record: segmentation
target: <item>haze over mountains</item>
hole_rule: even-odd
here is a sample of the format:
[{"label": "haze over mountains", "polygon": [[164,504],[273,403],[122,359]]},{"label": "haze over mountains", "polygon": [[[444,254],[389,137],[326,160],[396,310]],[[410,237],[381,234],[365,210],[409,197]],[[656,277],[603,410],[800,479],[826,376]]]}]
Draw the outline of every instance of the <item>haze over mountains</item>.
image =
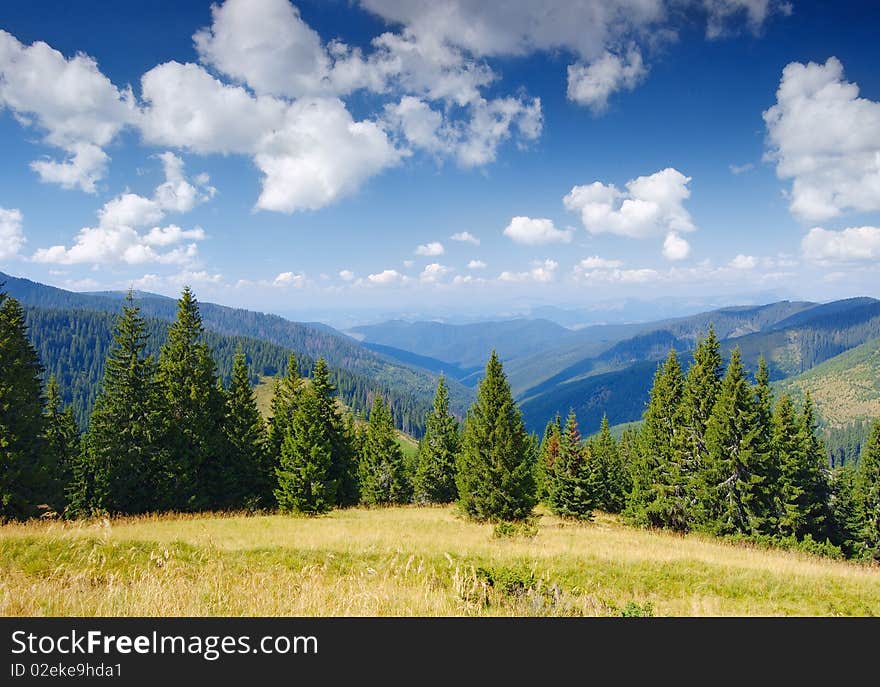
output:
[{"label": "haze over mountains", "polygon": [[[449,377],[454,412],[462,416],[469,405],[491,349],[498,350],[529,429],[539,433],[548,419],[574,408],[586,433],[597,429],[604,413],[613,425],[640,419],[658,361],[675,347],[685,365],[696,341],[712,324],[726,353],[738,345],[748,368],[753,369],[764,354],[778,388],[797,394],[809,389],[815,395],[820,412],[837,427],[875,411],[880,394],[871,372],[880,369],[876,354],[880,346],[880,301],[862,297],[829,302],[781,301],[755,306],[733,306],[662,320],[594,325],[571,329],[547,318],[519,318],[460,324],[396,319],[339,332],[326,324],[293,322],[278,316],[202,302],[201,311],[211,346],[219,350],[221,369],[235,345],[243,345],[258,375],[274,374],[287,353],[294,350],[303,360],[305,369],[320,355],[335,369],[341,394],[360,410],[375,393],[387,394],[397,407],[397,426],[418,436],[439,372]],[[60,373],[66,366],[85,365],[90,369],[71,375],[65,398],[86,406],[93,400],[101,364],[123,293],[76,293],[0,274],[6,290],[27,306],[34,337],[50,371]],[[138,303],[159,337],[176,312],[176,300],[148,293],[136,293]],[[834,408],[834,396],[843,389],[855,401]]]}]

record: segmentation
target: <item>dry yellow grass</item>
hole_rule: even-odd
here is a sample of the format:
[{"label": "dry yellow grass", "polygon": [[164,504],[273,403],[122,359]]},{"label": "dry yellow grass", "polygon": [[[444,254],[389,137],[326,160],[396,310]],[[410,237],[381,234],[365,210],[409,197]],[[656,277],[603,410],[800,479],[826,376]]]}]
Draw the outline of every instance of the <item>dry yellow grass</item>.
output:
[{"label": "dry yellow grass", "polygon": [[491,526],[465,522],[450,508],[408,507],[388,509],[350,509],[311,519],[280,516],[159,516],[84,523],[31,523],[0,526],[0,615],[411,615],[617,615],[630,604],[650,605],[655,615],[880,615],[880,568],[823,559],[793,552],[771,551],[724,543],[701,536],[681,536],[630,529],[607,515],[587,524],[569,523],[543,513],[535,537],[495,538]]}]

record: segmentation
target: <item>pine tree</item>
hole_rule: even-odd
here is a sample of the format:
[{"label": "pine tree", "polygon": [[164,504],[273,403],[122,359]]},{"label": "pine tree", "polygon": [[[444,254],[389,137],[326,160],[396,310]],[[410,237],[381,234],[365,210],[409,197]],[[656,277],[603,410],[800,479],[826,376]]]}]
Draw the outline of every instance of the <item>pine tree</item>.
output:
[{"label": "pine tree", "polygon": [[42,368],[35,350],[28,339],[23,309],[17,300],[0,291],[0,520],[7,518],[20,519],[35,515],[38,507],[50,495],[44,477],[44,420],[41,377]]},{"label": "pine tree", "polygon": [[52,375],[46,388],[45,425],[44,433],[46,456],[44,467],[46,473],[41,482],[47,485],[47,502],[56,513],[62,513],[67,505],[67,492],[72,476],[72,467],[79,450],[80,438],[72,408],[63,406],[56,378]]},{"label": "pine tree", "polygon": [[650,399],[640,428],[636,456],[636,463],[633,467],[633,489],[627,503],[627,516],[631,521],[652,527],[663,527],[683,531],[688,530],[691,524],[691,506],[688,491],[689,485],[676,450],[680,408],[684,381],[680,365],[675,350],[671,349],[664,363],[658,368],[650,394]]},{"label": "pine tree", "polygon": [[276,476],[268,471],[274,468],[267,459],[265,423],[258,409],[251,384],[245,355],[239,347],[234,357],[231,381],[226,396],[226,416],[223,424],[228,450],[223,456],[225,489],[226,500],[217,505],[228,508],[240,508],[248,506],[267,505],[271,503],[270,495]]},{"label": "pine tree", "polygon": [[592,468],[598,488],[596,507],[610,513],[618,513],[623,510],[626,500],[626,495],[631,487],[629,474],[623,462],[618,444],[611,433],[607,417],[603,415],[599,433],[590,439],[588,445]]},{"label": "pine tree", "polygon": [[161,429],[158,390],[154,380],[155,366],[152,356],[145,355],[148,337],[140,310],[129,293],[115,327],[114,344],[108,355],[102,384],[80,452],[75,461],[69,494],[71,511],[76,514],[87,515],[97,510],[112,513],[137,513],[166,508],[166,504],[157,492],[164,479],[165,462],[161,444]]},{"label": "pine tree", "polygon": [[335,396],[336,391],[330,380],[329,368],[322,356],[316,362],[312,377],[312,387],[319,405],[318,419],[321,429],[327,437],[332,447],[331,460],[331,476],[337,487],[336,504],[345,506],[357,504],[359,498],[359,486],[355,468],[355,461],[351,445],[343,429],[342,417],[337,407]]},{"label": "pine tree", "polygon": [[519,520],[529,517],[535,504],[535,486],[530,457],[530,442],[523,425],[520,411],[515,403],[501,363],[493,349],[477,393],[477,399],[469,411],[465,424],[457,474],[460,506],[465,513],[476,520]]},{"label": "pine tree", "polygon": [[681,428],[677,435],[676,447],[679,453],[683,479],[687,482],[691,501],[696,498],[697,476],[707,461],[709,452],[706,440],[706,429],[721,388],[723,365],[719,342],[711,325],[705,338],[698,341],[693,355],[693,359],[685,378],[679,420]]},{"label": "pine tree", "polygon": [[799,437],[802,447],[801,455],[804,461],[801,471],[805,498],[802,503],[806,524],[803,534],[809,534],[815,539],[824,540],[830,537],[830,516],[828,505],[830,493],[827,451],[819,435],[818,422],[811,396],[808,391],[805,397],[798,423]]},{"label": "pine tree", "polygon": [[403,451],[398,443],[390,408],[378,394],[374,400],[366,430],[364,434],[360,466],[361,500],[368,505],[388,505],[408,502],[412,494],[412,488],[405,467]]},{"label": "pine tree", "polygon": [[225,404],[210,351],[202,341],[203,327],[197,301],[189,287],[185,287],[178,302],[177,318],[169,329],[167,341],[160,351],[158,379],[162,390],[162,410],[167,422],[167,446],[171,460],[168,471],[167,498],[170,507],[185,510],[196,510],[218,506],[225,500],[221,458],[225,450],[222,422]]},{"label": "pine tree", "polygon": [[866,549],[862,540],[863,530],[863,523],[859,495],[857,487],[857,470],[852,464],[844,464],[833,470],[830,482],[831,494],[829,500],[829,506],[832,522],[832,534],[830,538],[833,544],[839,547],[847,557],[859,556]]},{"label": "pine tree", "polygon": [[858,463],[855,481],[855,488],[860,527],[862,554],[880,560],[880,420],[876,420],[873,424]]},{"label": "pine tree", "polygon": [[448,390],[442,374],[438,381],[432,409],[426,416],[426,432],[420,444],[417,464],[414,481],[415,501],[422,503],[449,503],[457,500],[458,494],[455,480],[456,462],[460,447],[458,423],[449,411]]},{"label": "pine tree", "polygon": [[280,466],[277,470],[277,486],[275,494],[279,507],[283,512],[295,512],[307,514],[318,514],[326,512],[332,508],[336,500],[337,486],[332,476],[332,442],[322,426],[320,415],[320,402],[313,389],[308,388],[299,395],[297,406],[282,445]]},{"label": "pine tree", "polygon": [[271,402],[267,436],[267,448],[270,459],[274,467],[280,467],[281,448],[296,409],[298,396],[303,387],[304,383],[299,373],[296,356],[292,354],[288,357],[286,373],[284,377],[275,380],[274,392]]},{"label": "pine tree", "polygon": [[558,458],[561,440],[562,429],[560,416],[557,411],[555,419],[547,423],[539,448],[535,471],[536,495],[537,500],[546,500],[548,496],[548,490],[555,463]]},{"label": "pine tree", "polygon": [[807,499],[802,472],[806,459],[803,455],[804,446],[801,440],[798,420],[793,402],[788,395],[782,395],[776,403],[773,420],[773,451],[774,461],[779,467],[778,501],[776,507],[777,533],[784,537],[800,537],[807,531],[808,523],[802,505]]},{"label": "pine tree", "polygon": [[735,348],[731,355],[718,397],[711,413],[705,432],[707,453],[706,462],[697,476],[702,524],[712,531],[722,534],[740,533],[747,534],[757,533],[765,516],[761,498],[765,476],[762,471],[766,461],[760,453],[759,434],[753,389],[747,380],[739,349]]},{"label": "pine tree", "polygon": [[779,464],[773,450],[773,394],[770,384],[769,371],[765,357],[761,355],[758,362],[758,368],[755,376],[754,395],[755,420],[757,431],[755,442],[755,455],[763,461],[760,470],[765,479],[760,486],[760,508],[761,516],[758,524],[761,534],[772,534],[777,531],[776,514],[776,505],[779,500],[778,488],[779,484]]},{"label": "pine tree", "polygon": [[596,500],[598,482],[585,454],[586,448],[583,444],[578,426],[576,415],[573,409],[569,413],[562,433],[558,459],[555,462],[549,485],[548,502],[551,509],[557,515],[582,519],[591,519]]}]

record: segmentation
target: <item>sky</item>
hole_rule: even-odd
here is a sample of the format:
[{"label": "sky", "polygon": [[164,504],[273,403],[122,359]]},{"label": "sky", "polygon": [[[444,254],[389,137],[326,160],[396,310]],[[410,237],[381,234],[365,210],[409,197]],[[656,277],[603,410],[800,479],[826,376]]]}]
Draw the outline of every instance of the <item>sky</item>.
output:
[{"label": "sky", "polygon": [[188,283],[202,300],[317,319],[370,310],[419,316],[460,311],[488,316],[530,306],[580,307],[629,299],[746,303],[784,298],[820,300],[880,293],[880,84],[877,3],[764,0],[498,0],[257,0],[132,2],[4,0],[0,16],[0,271],[75,290],[139,289],[174,296]]}]

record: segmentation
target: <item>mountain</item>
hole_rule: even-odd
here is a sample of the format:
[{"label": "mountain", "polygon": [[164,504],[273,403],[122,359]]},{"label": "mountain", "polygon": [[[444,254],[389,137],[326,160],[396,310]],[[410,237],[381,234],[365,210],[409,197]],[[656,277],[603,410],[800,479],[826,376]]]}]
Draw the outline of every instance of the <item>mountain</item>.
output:
[{"label": "mountain", "polygon": [[[823,304],[785,302],[758,307],[728,308],[662,323],[660,327],[617,342],[599,353],[593,351],[557,373],[517,393],[528,428],[537,432],[557,412],[564,414],[572,407],[577,412],[583,432],[598,429],[602,413],[607,413],[609,422],[616,424],[637,420],[643,410],[657,365],[671,347],[680,352],[683,366],[688,366],[694,341],[712,322],[726,355],[736,346],[740,347],[746,365],[753,371],[761,354],[767,359],[773,379],[783,379],[800,373],[880,335],[880,301],[868,298],[858,298]],[[521,379],[522,371],[514,362],[511,378]]]},{"label": "mountain", "polygon": [[[200,310],[206,330],[222,337],[243,337],[276,346],[287,351],[294,350],[298,357],[313,360],[322,355],[332,368],[351,373],[370,394],[380,392],[390,395],[402,406],[413,409],[414,414],[430,408],[436,386],[437,374],[367,349],[351,338],[325,325],[317,323],[295,323],[278,316],[208,303],[200,303]],[[85,313],[119,314],[124,294],[118,292],[86,293],[72,292],[0,273],[0,282],[5,290],[29,309],[63,311],[69,322],[66,326],[72,332],[96,326],[96,331],[104,331],[98,323],[76,323],[87,318]],[[137,300],[143,316],[168,323],[176,316],[176,299],[142,292]],[[451,407],[456,414],[463,416],[473,397],[473,391],[450,379],[449,383]],[[423,420],[412,418],[412,426],[400,428],[418,434]],[[96,335],[86,341],[97,347],[100,336]],[[90,395],[80,391],[77,397],[85,400]],[[71,345],[83,346],[70,340]],[[93,379],[90,371],[87,379]]]},{"label": "mountain", "polygon": [[449,324],[438,322],[393,320],[379,324],[354,327],[347,333],[366,344],[377,344],[409,353],[413,353],[454,365],[473,385],[478,381],[469,376],[474,370],[482,370],[493,347],[503,359],[512,359],[537,353],[576,335],[574,332],[546,319],[514,319],[467,324]]}]

